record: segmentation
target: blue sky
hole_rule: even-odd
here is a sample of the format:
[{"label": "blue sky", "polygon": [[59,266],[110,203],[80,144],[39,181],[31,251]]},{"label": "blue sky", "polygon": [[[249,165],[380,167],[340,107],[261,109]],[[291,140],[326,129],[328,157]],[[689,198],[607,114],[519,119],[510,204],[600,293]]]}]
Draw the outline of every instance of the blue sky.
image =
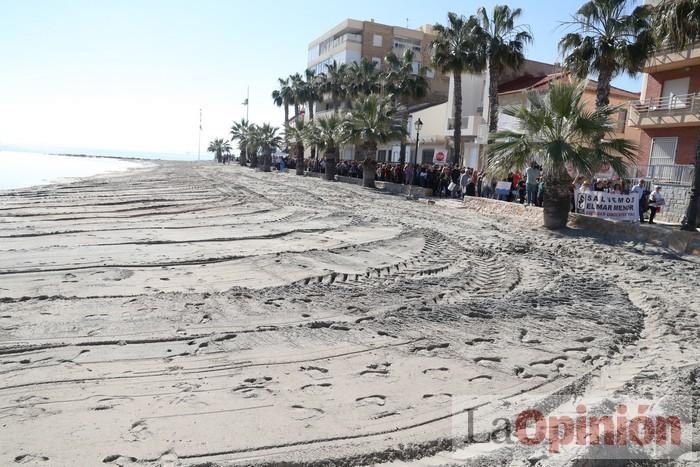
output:
[{"label": "blue sky", "polygon": [[[0,0],[0,144],[59,148],[79,147],[161,152],[197,153],[199,107],[203,108],[204,122],[202,145],[215,137],[225,137],[232,122],[246,114],[241,104],[250,85],[250,119],[281,124],[282,112],[273,106],[270,96],[278,78],[305,69],[308,43],[345,18],[374,19],[380,23],[415,26],[444,21],[448,10],[470,15],[480,6],[492,7],[496,1],[409,0],[355,0],[348,2],[307,0],[302,2],[190,0],[87,0]],[[528,58],[549,62],[558,60],[557,43],[562,33],[560,21],[568,19],[582,1],[574,0],[546,1],[523,0],[510,6],[524,8],[523,22],[530,25],[536,40],[527,52]],[[640,80],[623,77],[614,84],[638,92]]]}]

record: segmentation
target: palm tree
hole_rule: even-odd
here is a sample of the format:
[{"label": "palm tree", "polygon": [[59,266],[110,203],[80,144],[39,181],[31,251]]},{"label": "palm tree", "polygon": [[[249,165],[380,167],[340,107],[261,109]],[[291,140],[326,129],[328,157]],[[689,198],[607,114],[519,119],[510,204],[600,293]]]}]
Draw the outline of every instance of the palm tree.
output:
[{"label": "palm tree", "polygon": [[[320,76],[317,76],[314,70],[308,69],[305,71],[306,83],[304,97],[308,107],[309,122],[313,122],[314,116],[315,104],[321,101],[322,97],[321,88],[321,80]],[[311,145],[311,158],[316,159],[316,145]]]},{"label": "palm tree", "polygon": [[[396,56],[393,52],[389,52],[384,59],[385,64],[381,79],[383,94],[387,94],[392,97],[399,111],[403,128],[407,128],[408,120],[408,106],[413,102],[426,96],[429,89],[429,84],[426,78],[427,67],[419,66],[418,70],[413,70],[414,52],[410,49],[406,49],[401,57]],[[406,153],[406,136],[401,138],[400,155],[400,163],[404,164]]]},{"label": "palm tree", "polygon": [[263,162],[262,171],[269,172],[272,161],[271,160],[273,151],[280,148],[283,142],[282,138],[277,134],[278,128],[276,127],[272,127],[269,123],[265,123],[255,129],[255,143],[262,153],[263,157]]},{"label": "palm tree", "polygon": [[294,125],[288,125],[285,131],[285,139],[289,140],[293,145],[293,151],[296,157],[296,175],[304,175],[304,142],[307,138],[307,134],[309,126],[305,124],[303,120],[299,119],[295,119]]},{"label": "palm tree", "polygon": [[625,139],[599,139],[599,135],[608,135],[615,132],[614,117],[620,108],[613,106],[601,106],[592,111],[587,110],[583,98],[586,82],[572,83],[561,81],[551,85],[546,95],[533,91],[527,94],[528,106],[510,107],[503,110],[504,114],[517,118],[522,132],[508,130],[498,131],[490,136],[494,142],[488,145],[489,160],[487,171],[496,176],[501,176],[512,170],[524,168],[535,156],[543,166],[545,179],[544,226],[551,229],[565,228],[570,206],[570,188],[571,180],[567,168],[590,174],[595,173],[603,163],[607,163],[619,174],[626,173],[627,166],[636,160],[635,144]]},{"label": "palm tree", "polygon": [[[291,90],[292,102],[294,106],[294,118],[297,119],[300,113],[300,106],[306,103],[305,95],[306,89],[306,85],[300,73],[295,73],[289,77],[290,84]],[[287,125],[288,121],[284,124]]]},{"label": "palm tree", "polygon": [[641,71],[646,61],[653,52],[655,40],[650,27],[651,8],[646,5],[639,6],[629,12],[632,0],[591,0],[581,6],[571,21],[565,24],[578,30],[567,34],[560,40],[559,47],[565,57],[565,67],[582,80],[592,74],[597,75],[597,83],[596,106],[608,106],[611,81],[623,72],[633,76]]},{"label": "palm tree", "polygon": [[325,71],[322,75],[322,91],[330,95],[335,114],[338,113],[341,100],[345,97],[345,76],[347,68],[347,65],[343,64],[339,64],[334,60],[332,63],[327,65]]},{"label": "palm tree", "polygon": [[479,27],[478,20],[473,16],[469,18],[450,12],[448,16],[448,24],[444,26],[438,23],[434,27],[437,37],[433,42],[434,53],[433,58],[434,65],[445,73],[452,73],[454,84],[454,107],[453,111],[454,131],[453,137],[454,143],[454,163],[460,162],[461,142],[462,90],[461,79],[462,73],[468,72],[473,73],[481,73],[485,68],[487,59],[486,54],[485,42],[479,33]]},{"label": "palm tree", "polygon": [[237,140],[238,142],[240,155],[239,160],[240,165],[244,166],[247,161],[247,148],[251,125],[244,117],[238,122],[234,122],[230,131],[232,141]]},{"label": "palm tree", "polygon": [[254,124],[250,124],[248,127],[248,132],[246,140],[246,147],[245,145],[246,156],[249,162],[249,167],[254,168],[258,168],[258,155],[259,143],[260,127]]},{"label": "palm tree", "polygon": [[523,12],[520,8],[512,9],[506,5],[495,5],[490,18],[484,6],[478,9],[477,13],[480,23],[481,33],[486,43],[486,50],[488,58],[489,82],[489,132],[497,132],[498,124],[498,83],[504,71],[509,70],[518,70],[522,65],[525,59],[524,50],[527,45],[532,42],[533,38],[527,26],[515,24]]},{"label": "palm tree", "polygon": [[363,187],[375,187],[374,180],[376,173],[376,162],[375,158],[378,144],[401,138],[405,133],[397,116],[396,108],[388,97],[371,94],[360,98],[354,103],[352,112],[348,114],[345,125],[349,136],[362,147],[364,153],[363,170]]},{"label": "palm tree", "polygon": [[671,46],[678,50],[684,49],[694,42],[700,39],[700,0],[663,0],[655,7],[654,14],[654,28],[657,38],[663,39]]},{"label": "palm tree", "polygon": [[345,121],[338,117],[335,113],[327,117],[318,119],[309,125],[306,132],[307,144],[316,145],[324,151],[325,167],[325,180],[334,181],[334,178],[339,147],[348,141],[349,137],[345,127]]},{"label": "palm tree", "polygon": [[290,78],[283,79],[278,77],[279,89],[272,92],[273,103],[279,107],[284,107],[284,125],[286,126],[289,120],[289,106],[295,103],[294,89],[290,83]]},{"label": "palm tree", "polygon": [[218,139],[215,139],[209,143],[207,151],[210,152],[214,152],[216,160],[220,163],[224,161],[224,155],[229,154],[231,150],[231,146],[230,143],[222,138]]},{"label": "palm tree", "polygon": [[346,92],[346,98],[351,99],[356,98],[362,95],[367,95],[379,91],[379,75],[376,63],[363,57],[360,62],[353,62],[346,70],[344,83]]}]

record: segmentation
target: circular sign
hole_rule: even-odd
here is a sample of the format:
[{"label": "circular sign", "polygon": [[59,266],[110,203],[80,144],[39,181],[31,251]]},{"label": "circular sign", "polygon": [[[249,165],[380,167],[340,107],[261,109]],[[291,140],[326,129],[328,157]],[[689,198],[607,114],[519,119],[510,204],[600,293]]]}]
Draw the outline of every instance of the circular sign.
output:
[{"label": "circular sign", "polygon": [[446,156],[444,152],[440,151],[435,154],[435,159],[440,162],[444,161]]}]

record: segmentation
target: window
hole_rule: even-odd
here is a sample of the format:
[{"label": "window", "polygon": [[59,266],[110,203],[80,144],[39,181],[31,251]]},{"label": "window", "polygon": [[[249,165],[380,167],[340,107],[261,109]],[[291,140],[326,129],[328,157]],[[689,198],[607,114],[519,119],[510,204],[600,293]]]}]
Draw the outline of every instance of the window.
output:
[{"label": "window", "polygon": [[379,150],[377,156],[377,161],[380,162],[385,162],[386,160],[387,151],[385,150]]},{"label": "window", "polygon": [[435,75],[434,71],[430,68],[427,68],[426,71],[426,77],[429,79],[433,79]]},{"label": "window", "polygon": [[419,62],[412,62],[412,72],[413,74],[417,74],[421,66],[421,63]]},{"label": "window", "polygon": [[376,69],[379,70],[381,69],[382,61],[380,58],[376,57],[372,57],[371,61],[376,64]]},{"label": "window", "polygon": [[383,38],[382,36],[378,34],[374,34],[373,37],[373,46],[376,47],[382,47],[383,43]]},{"label": "window", "polygon": [[424,164],[432,164],[433,162],[435,150],[433,149],[424,149],[422,150],[421,159],[421,163]]},{"label": "window", "polygon": [[652,139],[651,152],[650,154],[649,165],[673,165],[675,161],[676,150],[678,141],[678,137],[659,137]]}]

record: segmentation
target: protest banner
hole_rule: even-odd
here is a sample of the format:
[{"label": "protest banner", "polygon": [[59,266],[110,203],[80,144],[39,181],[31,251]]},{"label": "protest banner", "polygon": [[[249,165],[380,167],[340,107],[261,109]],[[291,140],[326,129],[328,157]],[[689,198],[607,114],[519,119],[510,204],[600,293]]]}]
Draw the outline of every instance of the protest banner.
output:
[{"label": "protest banner", "polygon": [[575,205],[577,213],[589,216],[608,219],[626,221],[639,221],[639,193],[621,194],[616,194],[596,191],[586,192],[576,190],[575,195]]}]

